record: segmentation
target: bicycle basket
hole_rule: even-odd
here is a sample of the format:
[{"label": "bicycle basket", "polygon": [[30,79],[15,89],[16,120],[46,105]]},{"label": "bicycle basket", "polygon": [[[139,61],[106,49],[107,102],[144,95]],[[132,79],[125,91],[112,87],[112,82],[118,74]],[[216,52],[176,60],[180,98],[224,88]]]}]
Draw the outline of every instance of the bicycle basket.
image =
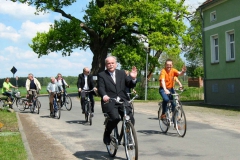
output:
[{"label": "bicycle basket", "polygon": [[16,92],[15,95],[17,97],[21,97],[20,92]]}]

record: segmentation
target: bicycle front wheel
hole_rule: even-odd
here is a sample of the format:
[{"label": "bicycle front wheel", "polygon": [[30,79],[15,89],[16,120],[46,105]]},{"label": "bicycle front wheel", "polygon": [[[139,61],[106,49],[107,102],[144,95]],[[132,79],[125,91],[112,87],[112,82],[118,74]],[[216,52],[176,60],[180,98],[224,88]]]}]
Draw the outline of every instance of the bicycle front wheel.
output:
[{"label": "bicycle front wheel", "polygon": [[179,101],[179,106],[177,107],[176,108],[174,115],[174,124],[179,135],[179,136],[184,137],[186,133],[187,127],[186,117],[184,111],[182,107],[182,105]]},{"label": "bicycle front wheel", "polygon": [[89,122],[91,126],[92,124],[92,115],[91,104],[90,101],[88,106],[89,106],[88,110],[89,109],[88,111],[89,115],[88,113],[89,118]]},{"label": "bicycle front wheel", "polygon": [[58,119],[60,119],[61,115],[61,111],[60,106],[61,106],[60,102],[57,102],[56,110],[55,113],[55,117]]},{"label": "bicycle front wheel", "polygon": [[138,158],[138,145],[136,133],[133,125],[131,124],[133,123],[128,122],[127,121],[126,126],[124,133],[124,144],[126,156],[128,160],[137,160]]},{"label": "bicycle front wheel", "polygon": [[24,111],[26,107],[25,108],[27,101],[22,99],[18,99],[16,100],[16,104],[17,108],[21,111]]},{"label": "bicycle front wheel", "polygon": [[65,103],[64,104],[67,110],[70,111],[72,108],[72,103],[71,99],[69,95],[66,95],[65,98]]},{"label": "bicycle front wheel", "polygon": [[168,131],[169,127],[169,123],[167,122],[167,118],[162,119],[161,117],[162,115],[162,111],[163,107],[162,109],[162,103],[159,103],[158,117],[159,121],[159,125],[162,132],[165,133]]},{"label": "bicycle front wheel", "polygon": [[113,130],[110,136],[111,140],[110,144],[108,145],[106,145],[107,150],[110,156],[113,157],[116,155],[118,147],[117,136],[118,132],[117,134],[117,129],[116,128],[114,129]]},{"label": "bicycle front wheel", "polygon": [[40,113],[40,109],[41,105],[40,101],[37,99],[35,103],[35,109],[38,115]]},{"label": "bicycle front wheel", "polygon": [[134,117],[134,105],[132,101],[130,104],[130,106],[132,110],[132,114]]}]

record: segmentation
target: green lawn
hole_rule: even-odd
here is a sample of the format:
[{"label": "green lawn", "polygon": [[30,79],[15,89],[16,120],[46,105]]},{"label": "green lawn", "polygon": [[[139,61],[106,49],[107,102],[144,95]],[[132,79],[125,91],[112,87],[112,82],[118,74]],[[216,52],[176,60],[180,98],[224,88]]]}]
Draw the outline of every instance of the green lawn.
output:
[{"label": "green lawn", "polygon": [[18,124],[17,120],[16,113],[12,113],[8,112],[5,110],[0,110],[0,124],[1,122],[4,126],[0,129],[0,159],[7,160],[27,160],[27,154],[23,144],[21,135],[18,128]]}]

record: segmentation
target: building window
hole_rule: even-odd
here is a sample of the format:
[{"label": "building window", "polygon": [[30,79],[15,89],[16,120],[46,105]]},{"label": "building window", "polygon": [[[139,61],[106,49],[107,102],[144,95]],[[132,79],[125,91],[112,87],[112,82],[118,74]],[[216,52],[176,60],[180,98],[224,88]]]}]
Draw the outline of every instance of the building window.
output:
[{"label": "building window", "polygon": [[234,37],[235,39],[234,31],[228,31],[230,32],[226,32],[226,60],[229,61],[235,60],[235,42]]},{"label": "building window", "polygon": [[218,84],[212,84],[212,92],[217,93],[218,91]]},{"label": "building window", "polygon": [[218,63],[219,61],[219,42],[218,35],[215,35],[211,37],[211,62],[214,63]]},{"label": "building window", "polygon": [[216,11],[210,13],[210,18],[211,22],[216,20]]}]

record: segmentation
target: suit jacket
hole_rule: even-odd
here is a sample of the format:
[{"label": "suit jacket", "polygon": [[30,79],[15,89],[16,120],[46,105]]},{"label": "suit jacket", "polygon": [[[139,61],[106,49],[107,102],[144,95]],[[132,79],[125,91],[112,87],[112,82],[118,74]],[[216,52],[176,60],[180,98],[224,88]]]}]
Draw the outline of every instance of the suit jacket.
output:
[{"label": "suit jacket", "polygon": [[[124,70],[117,70],[116,68],[115,73],[116,85],[114,82],[109,72],[106,70],[98,74],[98,92],[102,99],[101,101],[103,109],[103,112],[107,112],[107,107],[108,108],[116,104],[110,103],[112,102],[104,104],[103,100],[103,96],[106,95],[110,97],[111,98],[115,98],[118,96],[121,98],[130,100],[129,99],[128,95],[126,93],[126,87],[132,88],[136,86],[136,83],[131,80],[133,79],[129,76],[127,76]],[[104,109],[105,107],[106,109]]]},{"label": "suit jacket", "polygon": [[[78,89],[81,88],[82,90],[85,84],[84,74],[82,73],[83,74],[79,74],[78,79],[77,85]],[[91,90],[96,86],[94,84],[92,75],[88,75],[87,79],[88,87],[89,85],[89,90]]]}]

